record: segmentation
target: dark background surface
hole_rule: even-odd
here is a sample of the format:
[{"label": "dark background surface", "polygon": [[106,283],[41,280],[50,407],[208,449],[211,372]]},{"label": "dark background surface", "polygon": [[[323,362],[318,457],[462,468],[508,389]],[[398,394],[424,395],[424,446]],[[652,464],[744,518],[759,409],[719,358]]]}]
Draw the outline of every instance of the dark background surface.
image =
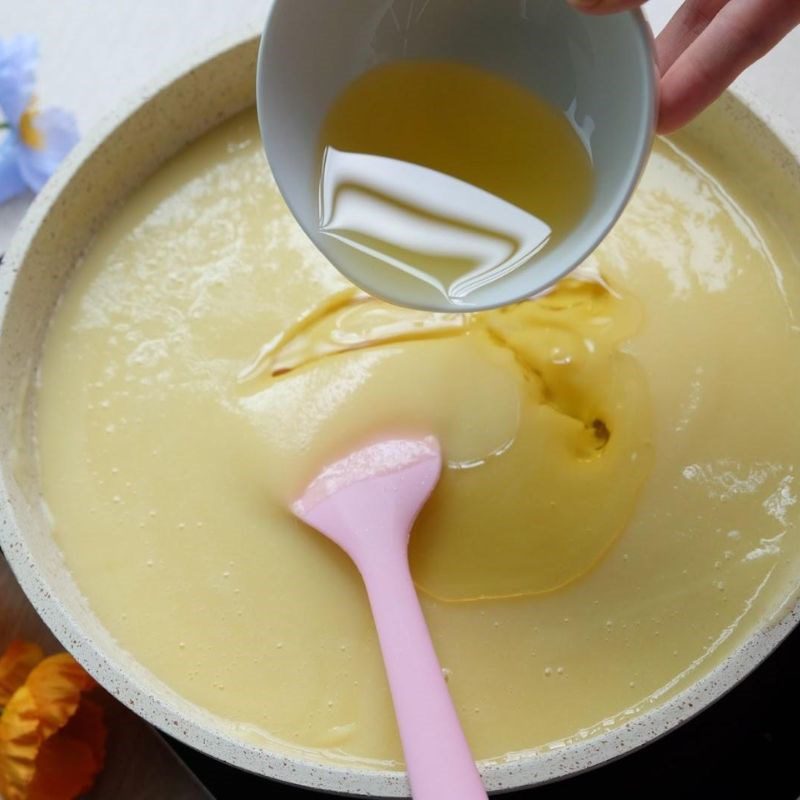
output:
[{"label": "dark background surface", "polygon": [[[757,798],[761,800],[796,800],[800,795],[800,632],[799,628],[751,675],[717,703],[677,730],[639,751],[608,765],[572,778],[538,788],[502,795],[510,799],[562,800],[566,798],[592,798],[602,795],[621,800],[628,798]],[[221,764],[175,742],[171,742],[185,761],[218,800],[269,798],[293,800],[314,800],[330,796],[277,784]]]}]

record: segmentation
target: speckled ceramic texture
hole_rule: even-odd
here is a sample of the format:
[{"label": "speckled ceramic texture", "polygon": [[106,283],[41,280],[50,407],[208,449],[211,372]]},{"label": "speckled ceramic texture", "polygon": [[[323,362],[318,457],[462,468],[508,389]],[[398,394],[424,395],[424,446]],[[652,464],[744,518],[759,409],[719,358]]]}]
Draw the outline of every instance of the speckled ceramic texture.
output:
[{"label": "speckled ceramic texture", "polygon": [[[29,599],[62,642],[102,685],[126,705],[169,734],[225,762],[283,781],[333,792],[382,797],[409,796],[405,774],[326,765],[307,754],[244,744],[236,735],[235,726],[183,700],[123,651],[96,619],[65,568],[40,498],[30,403],[38,356],[50,315],[70,273],[98,227],[128,193],[185,144],[254,102],[257,39],[222,43],[173,73],[152,91],[121,105],[101,129],[84,140],[33,204],[19,230],[0,271],[0,543]],[[488,789],[495,792],[534,785],[587,769],[620,756],[668,732],[714,701],[760,663],[798,622],[800,606],[792,602],[780,618],[764,622],[755,635],[723,665],[662,706],[605,735],[543,752],[523,753],[480,766]],[[694,127],[698,135],[711,141],[717,152],[731,163],[759,195],[775,221],[797,238],[797,208],[783,208],[772,199],[772,182],[790,180],[800,188],[800,137],[790,132],[781,139],[763,108],[756,116],[743,101],[728,95]],[[757,144],[756,158],[750,145],[743,156],[741,143]]]}]

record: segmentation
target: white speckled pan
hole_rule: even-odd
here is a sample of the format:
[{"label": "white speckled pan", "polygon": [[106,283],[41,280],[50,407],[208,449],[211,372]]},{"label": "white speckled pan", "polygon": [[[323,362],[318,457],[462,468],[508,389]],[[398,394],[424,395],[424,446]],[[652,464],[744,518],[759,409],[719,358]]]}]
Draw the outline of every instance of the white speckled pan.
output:
[{"label": "white speckled pan", "polygon": [[[31,207],[0,270],[0,443],[0,543],[28,597],[61,641],[109,691],[149,721],[179,739],[226,762],[278,780],[335,792],[381,797],[408,797],[406,775],[326,765],[289,751],[267,750],[240,742],[230,725],[182,699],[162,684],[117,645],[94,617],[63,565],[40,500],[29,398],[48,318],[73,267],[98,226],[126,194],[180,148],[221,121],[254,103],[257,39],[225,43],[166,77],[161,85],[121,106],[100,130],[86,137]],[[542,753],[529,753],[481,766],[489,790],[509,790],[553,780],[612,760],[661,736],[713,702],[759,664],[799,621],[800,605],[793,606],[778,620],[762,628],[727,662],[679,696],[625,726],[592,740]],[[774,203],[772,181],[790,181],[800,189],[800,136],[778,137],[767,116],[750,111],[752,104],[728,95],[694,127],[697,136],[712,140],[717,151],[735,165],[768,208]],[[796,209],[776,207],[769,210],[800,249]],[[745,156],[738,144],[749,143]]]}]

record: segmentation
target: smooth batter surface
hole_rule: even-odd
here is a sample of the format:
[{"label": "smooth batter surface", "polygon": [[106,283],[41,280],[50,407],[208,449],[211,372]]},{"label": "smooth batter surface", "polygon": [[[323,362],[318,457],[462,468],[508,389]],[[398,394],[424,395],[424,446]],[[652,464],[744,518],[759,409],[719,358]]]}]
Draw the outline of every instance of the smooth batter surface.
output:
[{"label": "smooth batter surface", "polygon": [[800,392],[797,259],[750,199],[708,154],[659,142],[642,186],[622,222],[580,276],[538,301],[483,315],[452,317],[399,311],[361,296],[317,255],[286,211],[266,171],[254,117],[245,114],[188,148],[141,188],[98,236],[55,315],[42,360],[37,426],[44,492],[68,566],[100,620],[137,659],[183,696],[237,725],[242,738],[316,750],[320,759],[399,766],[401,755],[377,644],[360,579],[343,554],[292,518],[285,508],[322,464],[355,442],[384,430],[428,430],[440,436],[450,467],[411,539],[412,566],[436,646],[476,757],[488,758],[603,732],[679,691],[740,644],[764,615],[775,614],[794,589],[799,558],[795,475],[800,459],[800,427],[794,407]]}]

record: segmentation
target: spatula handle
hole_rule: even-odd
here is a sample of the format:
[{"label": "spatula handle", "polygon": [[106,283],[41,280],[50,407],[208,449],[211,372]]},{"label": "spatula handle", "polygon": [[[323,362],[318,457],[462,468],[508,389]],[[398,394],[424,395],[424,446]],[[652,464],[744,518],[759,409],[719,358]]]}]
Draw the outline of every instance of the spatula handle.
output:
[{"label": "spatula handle", "polygon": [[360,566],[366,585],[377,629],[397,719],[413,797],[417,800],[486,800],[487,796],[454,707],[440,667],[409,571],[407,557],[404,551],[402,555],[387,553],[374,563]]}]

